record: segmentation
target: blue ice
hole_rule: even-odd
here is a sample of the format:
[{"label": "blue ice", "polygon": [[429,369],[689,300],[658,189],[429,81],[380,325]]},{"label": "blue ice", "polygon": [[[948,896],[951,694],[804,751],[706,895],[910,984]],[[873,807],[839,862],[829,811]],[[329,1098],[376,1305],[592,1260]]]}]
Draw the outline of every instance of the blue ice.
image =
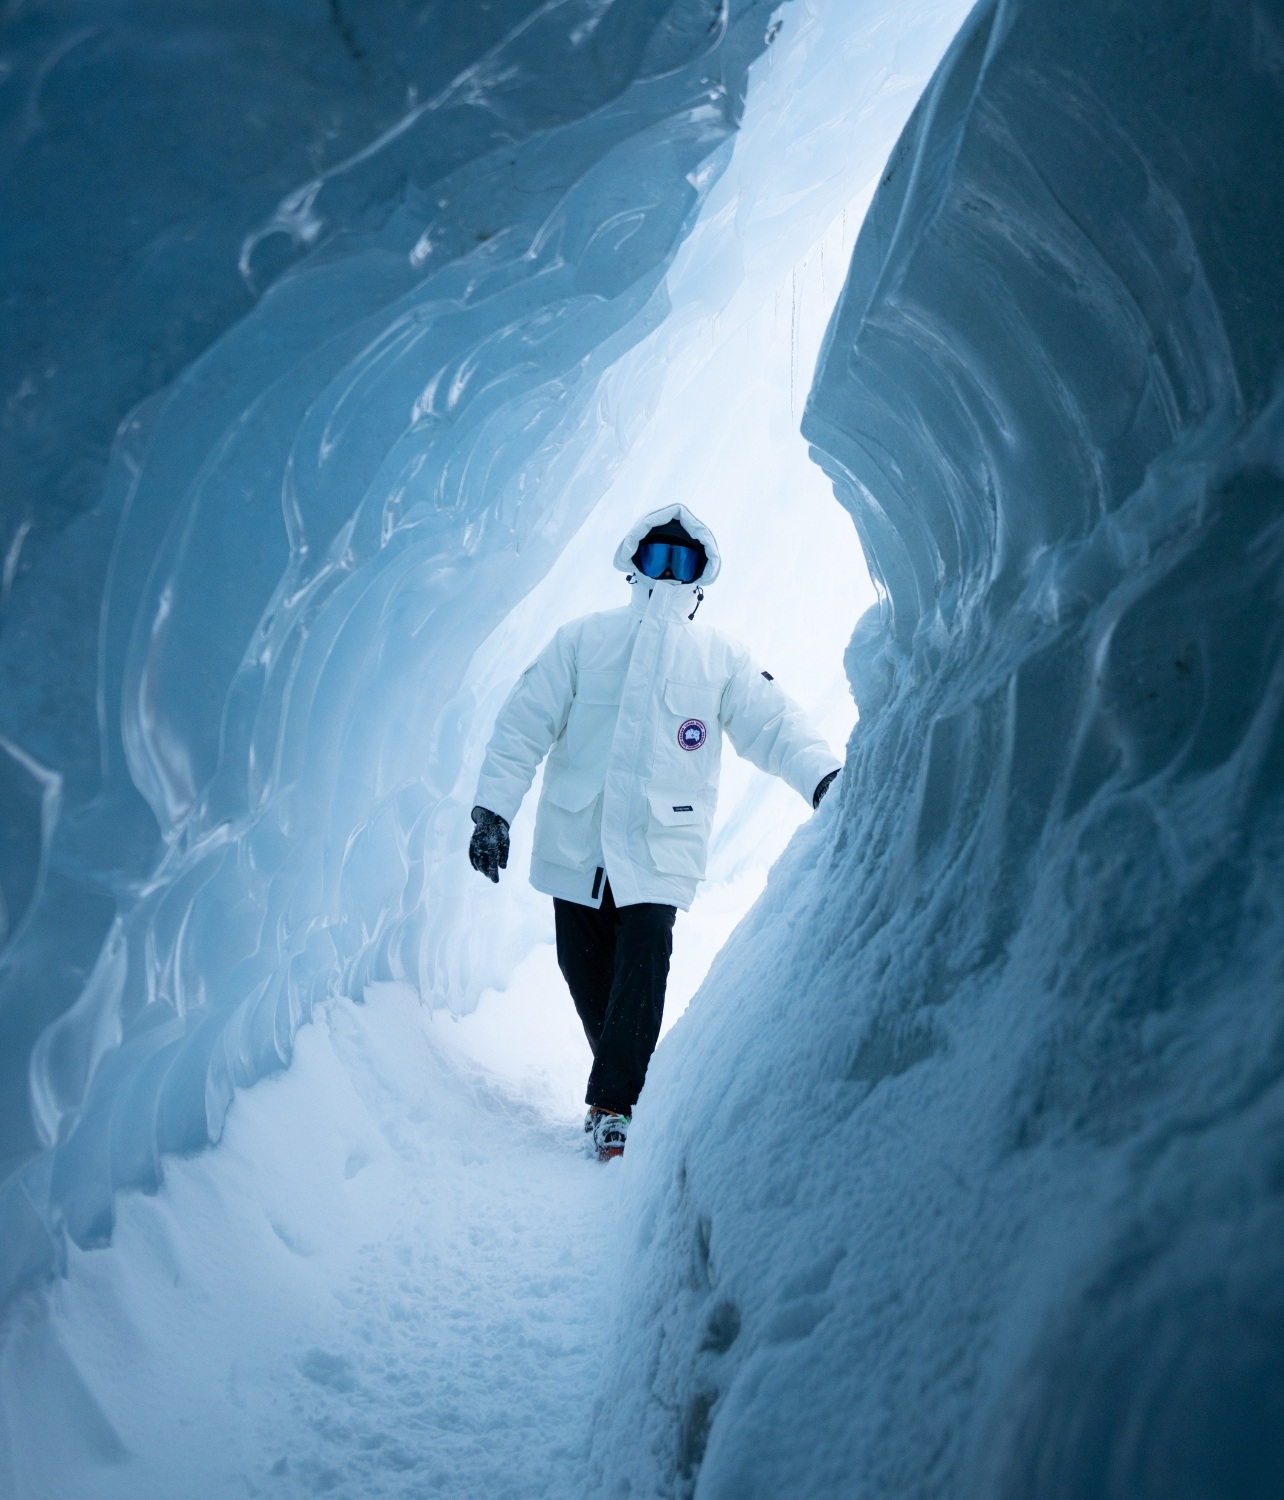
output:
[{"label": "blue ice", "polygon": [[[85,3],[9,10],[0,22],[0,261],[5,278],[0,483],[0,1487],[21,1497],[210,1494],[769,1496],[1250,1497],[1284,1484],[1280,1042],[1282,677],[1284,17],[1281,6],[983,0],[979,6],[625,0],[109,9]],[[683,983],[714,967],[658,1050],[623,1163],[604,1172],[574,1154],[578,1040],[552,971],[545,911],[514,880],[492,893],[461,865],[470,777],[506,681],[561,619],[607,602],[593,563],[651,495],[692,487],[744,565],[724,623],[765,641],[848,744],[846,774],[806,828],[749,775],[733,779]],[[748,541],[787,516],[825,563],[783,539],[759,573]]]}]

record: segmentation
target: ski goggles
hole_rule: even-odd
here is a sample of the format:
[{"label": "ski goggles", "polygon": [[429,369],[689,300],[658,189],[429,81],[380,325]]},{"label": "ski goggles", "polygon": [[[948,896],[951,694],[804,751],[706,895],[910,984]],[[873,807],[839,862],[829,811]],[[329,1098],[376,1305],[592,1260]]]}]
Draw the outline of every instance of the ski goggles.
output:
[{"label": "ski goggles", "polygon": [[692,583],[703,569],[704,560],[701,549],[684,544],[653,541],[645,541],[640,544],[636,555],[639,568],[644,575],[653,579],[660,579],[667,570],[671,571],[674,578],[681,583]]}]

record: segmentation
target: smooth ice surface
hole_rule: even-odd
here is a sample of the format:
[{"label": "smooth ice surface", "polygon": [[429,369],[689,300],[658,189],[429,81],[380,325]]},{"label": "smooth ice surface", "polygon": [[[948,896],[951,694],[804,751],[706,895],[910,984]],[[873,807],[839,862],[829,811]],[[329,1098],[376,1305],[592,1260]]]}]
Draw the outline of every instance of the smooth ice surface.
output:
[{"label": "smooth ice surface", "polygon": [[622,1210],[630,1236],[616,1335],[621,1352],[592,1447],[596,1494],[743,1500],[791,1495],[1106,1500],[1240,1500],[1284,1491],[1284,1030],[1284,285],[1278,252],[1284,240],[1284,14],[1279,5],[1005,2],[974,11],[899,142],[861,232],[802,425],[857,526],[881,596],[847,652],[861,715],[837,792],[795,840],[654,1065],[631,1134]]},{"label": "smooth ice surface", "polygon": [[[67,494],[63,510],[28,499],[12,518],[0,663],[0,772],[18,836],[5,842],[6,939],[0,970],[0,1289],[59,1264],[66,1246],[106,1243],[120,1190],[158,1185],[164,1156],[215,1141],[234,1090],[288,1064],[296,1030],[322,998],[400,976],[435,994],[440,986],[433,883],[458,886],[461,817],[452,797],[474,708],[466,682],[471,657],[548,567],[600,497],[662,383],[664,357],[619,363],[664,317],[664,272],[729,154],[749,62],[766,47],[769,5],[506,3],[466,20],[451,7],[357,19],[335,6],[231,9],[220,26],[200,7],[130,9],[109,26],[89,6],[6,17],[7,205],[6,267],[30,294],[16,304],[6,353],[23,396],[9,410],[6,455],[32,493]],[[465,995],[506,976],[510,945],[489,940],[490,974],[451,973],[448,988]],[[66,369],[85,370],[88,321],[104,376],[80,396]],[[106,221],[88,260],[76,254],[90,206]],[[107,139],[104,161],[86,153],[85,136]]]}]

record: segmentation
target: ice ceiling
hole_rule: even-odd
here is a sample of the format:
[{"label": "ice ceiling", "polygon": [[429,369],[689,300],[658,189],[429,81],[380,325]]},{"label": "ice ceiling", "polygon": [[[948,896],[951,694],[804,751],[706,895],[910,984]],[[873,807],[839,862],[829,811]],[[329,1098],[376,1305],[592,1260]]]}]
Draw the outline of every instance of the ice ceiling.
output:
[{"label": "ice ceiling", "polygon": [[[417,6],[11,5],[0,33],[0,259],[7,285],[0,359],[0,1156],[0,1297],[109,1240],[124,1191],[159,1187],[169,1161],[217,1140],[236,1092],[290,1063],[302,1023],[336,998],[396,979],[462,1014],[537,945],[539,916],[520,894],[459,884],[468,784],[488,712],[528,644],[597,599],[591,560],[656,489],[697,484],[745,567],[728,623],[791,659],[819,711],[845,712],[829,659],[867,588],[845,518],[786,455],[798,423],[857,530],[877,593],[845,656],[861,715],[839,790],[790,848],[656,1061],[626,1158],[609,1376],[586,1458],[593,1492],[615,1496],[946,1495],[1256,1500],[1284,1482],[1281,940],[1284,242],[1284,21],[1278,3],[979,4],[891,148],[962,7],[607,1]],[[781,812],[745,781],[722,827],[723,885],[749,879],[783,842]],[[753,541],[768,520],[790,583],[755,570]],[[798,521],[840,565],[811,580]],[[845,272],[813,381],[808,347]]]}]

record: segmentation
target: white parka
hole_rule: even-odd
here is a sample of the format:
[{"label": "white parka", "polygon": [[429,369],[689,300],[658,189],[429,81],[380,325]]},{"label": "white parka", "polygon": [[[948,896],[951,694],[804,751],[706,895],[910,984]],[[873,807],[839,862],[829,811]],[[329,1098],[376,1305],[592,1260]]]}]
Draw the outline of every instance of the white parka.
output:
[{"label": "white parka", "polygon": [[818,783],[841,764],[795,704],[737,643],[693,616],[698,586],[634,576],[632,558],[643,535],[675,517],[705,548],[708,560],[697,585],[708,586],[721,569],[713,534],[682,505],[673,505],[641,518],[621,543],[613,562],[634,582],[630,606],[587,616],[562,627],[520,680],[501,709],[488,746],[475,800],[511,823],[546,753],[548,760],[536,821],[531,881],[542,892],[584,905],[599,907],[606,879],[619,906],[652,901],[688,909],[705,870],[709,835],[715,813],[724,730],[737,752],[762,769],[781,777],[810,802]]}]

